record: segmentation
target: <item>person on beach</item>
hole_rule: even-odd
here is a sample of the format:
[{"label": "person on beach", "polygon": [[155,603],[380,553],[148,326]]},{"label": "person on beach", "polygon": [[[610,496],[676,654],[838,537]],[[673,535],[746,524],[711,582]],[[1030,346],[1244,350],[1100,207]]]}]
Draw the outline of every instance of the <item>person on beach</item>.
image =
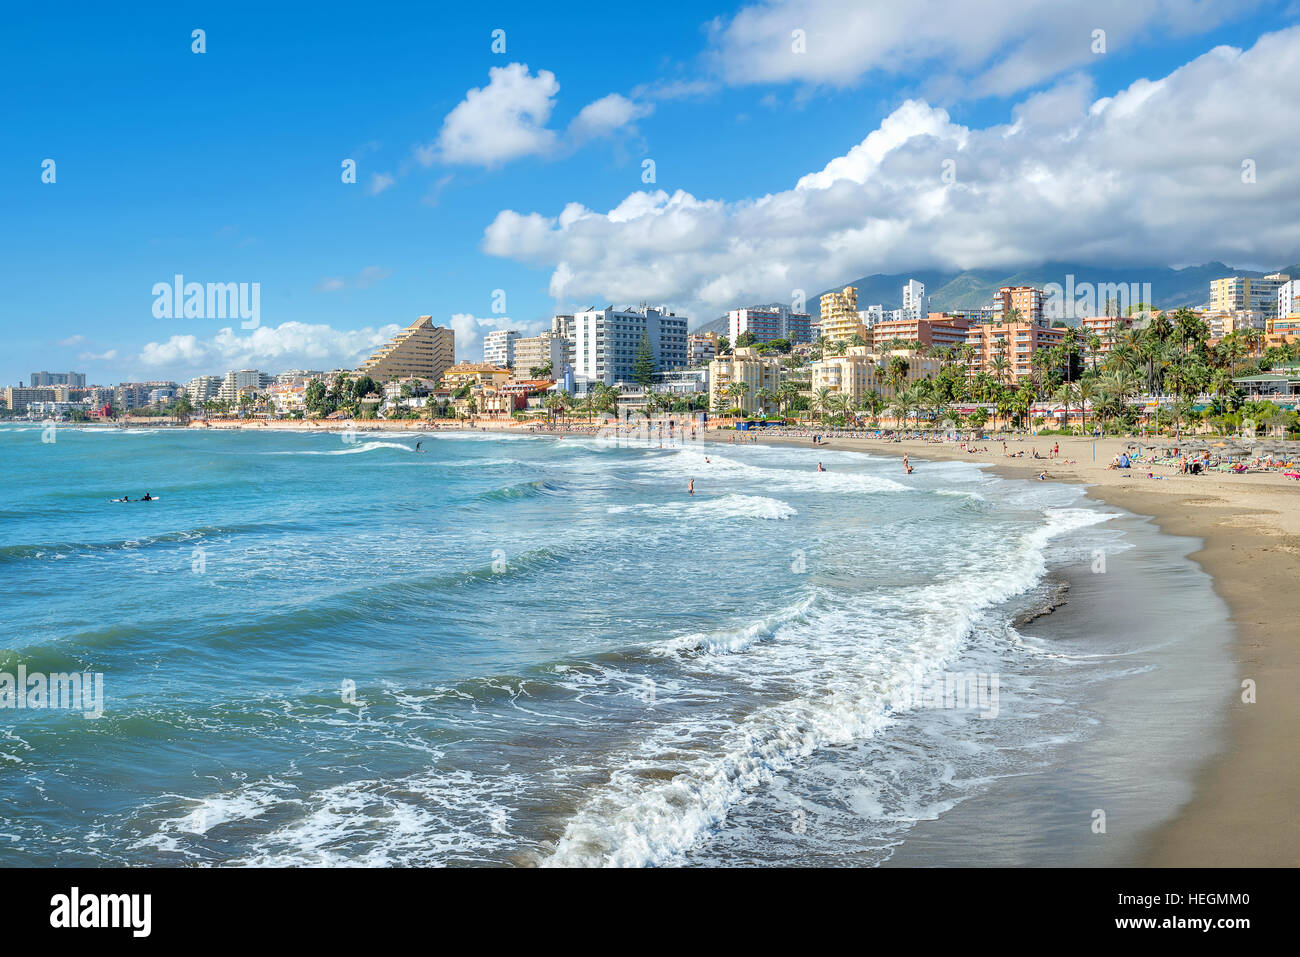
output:
[{"label": "person on beach", "polygon": [[688,494],[694,496],[694,480],[692,477],[688,482]]}]

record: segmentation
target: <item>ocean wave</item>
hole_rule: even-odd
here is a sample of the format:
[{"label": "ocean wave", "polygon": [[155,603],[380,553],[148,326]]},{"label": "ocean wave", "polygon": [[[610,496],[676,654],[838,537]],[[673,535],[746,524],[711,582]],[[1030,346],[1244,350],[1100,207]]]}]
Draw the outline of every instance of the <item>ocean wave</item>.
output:
[{"label": "ocean wave", "polygon": [[[812,606],[776,625],[761,620],[736,635],[691,636],[697,648],[715,639],[723,652],[741,651],[739,666],[751,681],[794,681],[802,687],[793,698],[759,708],[724,730],[716,743],[686,750],[682,744],[699,736],[699,728],[679,721],[655,730],[648,738],[613,762],[617,768],[569,822],[545,866],[641,866],[674,862],[725,821],[731,807],[820,750],[868,739],[895,720],[896,693],[922,674],[934,673],[955,658],[980,615],[1033,585],[1046,570],[1044,550],[1052,538],[1112,517],[1089,509],[1045,508],[1043,522],[1011,542],[1007,555],[986,558],[986,572],[817,608]],[[710,655],[708,668],[715,673],[725,659]],[[783,636],[779,642],[758,642],[763,634]],[[767,649],[765,663],[753,658],[760,648]]]},{"label": "ocean wave", "polygon": [[343,455],[363,453],[385,448],[395,449],[407,452],[415,452],[414,447],[402,443],[372,440],[352,445],[341,449],[331,450],[283,450],[264,453],[270,455],[285,455],[289,456],[306,455]]},{"label": "ocean wave", "polygon": [[713,498],[695,498],[689,501],[652,504],[642,504],[608,507],[607,512],[611,514],[637,513],[678,517],[685,516],[711,518],[755,518],[773,520],[785,520],[798,515],[797,510],[785,502],[767,497],[730,493]]}]

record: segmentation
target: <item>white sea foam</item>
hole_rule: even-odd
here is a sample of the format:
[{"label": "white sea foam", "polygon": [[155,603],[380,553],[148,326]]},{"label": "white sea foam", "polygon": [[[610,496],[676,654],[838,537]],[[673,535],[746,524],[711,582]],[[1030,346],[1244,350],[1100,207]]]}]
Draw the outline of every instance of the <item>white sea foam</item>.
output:
[{"label": "white sea foam", "polygon": [[713,498],[697,497],[689,501],[619,506],[610,506],[607,510],[609,514],[644,513],[674,517],[733,518],[756,518],[774,520],[785,520],[798,515],[797,510],[785,502],[767,497],[730,493]]},{"label": "white sea foam", "polygon": [[349,445],[343,448],[332,450],[296,450],[271,452],[266,454],[279,455],[340,455],[364,453],[383,448],[390,448],[413,453],[415,447],[401,443],[382,441],[367,441]]},{"label": "white sea foam", "polygon": [[[693,635],[692,643],[706,652],[700,667],[732,674],[763,689],[779,681],[798,689],[794,697],[757,709],[722,731],[719,740],[697,750],[682,747],[702,732],[695,724],[676,722],[660,728],[612,764],[618,769],[569,822],[547,866],[635,866],[672,862],[694,846],[703,834],[723,824],[732,805],[821,749],[862,741],[894,721],[890,704],[918,673],[935,673],[959,653],[978,615],[1033,585],[1045,571],[1044,548],[1055,535],[1106,520],[1110,516],[1085,509],[1053,508],[1045,510],[1045,522],[1007,543],[1003,554],[989,554],[978,571],[913,588],[899,588],[871,597],[859,596],[813,608],[776,626],[759,621],[730,640],[724,635],[714,645]],[[769,631],[770,641],[754,640]]]}]

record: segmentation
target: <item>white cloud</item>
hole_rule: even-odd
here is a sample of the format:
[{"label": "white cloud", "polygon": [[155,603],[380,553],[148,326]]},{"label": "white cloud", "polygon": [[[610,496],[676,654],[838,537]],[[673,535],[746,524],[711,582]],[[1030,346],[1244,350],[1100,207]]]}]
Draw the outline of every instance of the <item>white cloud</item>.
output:
[{"label": "white cloud", "polygon": [[540,332],[544,322],[538,321],[520,323],[506,316],[495,316],[487,318],[477,317],[470,313],[459,313],[451,315],[448,325],[455,331],[455,351],[457,360],[479,361],[482,357],[481,339],[488,331],[512,329],[517,330],[523,335],[532,335]]},{"label": "white cloud", "polygon": [[534,77],[525,63],[512,63],[507,66],[490,68],[488,86],[469,89],[464,100],[446,116],[435,149],[424,148],[419,155],[427,166],[435,157],[446,163],[493,166],[524,156],[546,154],[554,148],[557,135],[547,127],[559,86],[553,73],[541,69]]},{"label": "white cloud", "polygon": [[85,341],[85,337],[81,334],[77,334],[61,340],[57,344],[62,347],[71,347],[80,344]]},{"label": "white cloud", "polygon": [[636,120],[653,112],[653,105],[634,101],[617,93],[612,93],[585,106],[569,125],[569,134],[575,143],[580,144],[599,137],[608,135],[627,126]]},{"label": "white cloud", "polygon": [[[1016,106],[1008,123],[976,130],[954,123],[946,112],[920,101],[904,102],[856,146],[782,192],[736,201],[704,200],[682,191],[635,192],[605,214],[571,202],[557,216],[502,210],[484,232],[483,248],[489,253],[552,269],[550,294],[567,302],[663,300],[705,320],[742,301],[787,300],[797,287],[810,294],[861,274],[927,268],[1014,267],[1053,260],[1182,264],[1213,259],[1278,265],[1300,250],[1300,163],[1288,123],[1274,120],[1291,114],[1300,81],[1300,27],[1264,36],[1249,51],[1218,47],[1161,79],[1139,81],[1111,97],[1095,101],[1089,81],[1074,76]],[[1242,183],[1244,160],[1256,163],[1257,183]],[[946,184],[940,175],[950,159],[957,181]]]},{"label": "white cloud", "polygon": [[357,330],[337,330],[327,325],[286,322],[277,327],[262,327],[244,334],[225,327],[212,337],[204,340],[193,334],[174,335],[164,342],[151,342],[145,345],[136,359],[144,366],[178,376],[223,372],[233,368],[260,368],[271,371],[297,367],[325,369],[354,365],[395,334],[400,326],[395,324]]},{"label": "white cloud", "polygon": [[512,63],[507,66],[491,68],[487,87],[469,89],[464,100],[445,116],[437,142],[415,148],[418,162],[427,167],[437,162],[494,167],[527,156],[556,157],[590,141],[630,127],[634,121],[653,112],[653,104],[611,93],[584,106],[570,123],[564,137],[548,126],[560,86],[553,72],[540,69],[534,77],[525,63]]},{"label": "white cloud", "polygon": [[[1260,0],[1095,0],[1044,5],[1041,0],[1012,0],[975,4],[962,0],[768,0],[745,7],[728,21],[717,19],[710,26],[709,59],[726,82],[733,84],[792,82],[848,86],[873,73],[927,79],[935,91],[1009,95],[1095,61],[1093,30],[1105,30],[1105,49],[1109,54],[1129,52],[1151,33],[1190,35],[1209,29],[1253,7]],[[804,31],[805,52],[795,52],[794,30]]]},{"label": "white cloud", "polygon": [[116,350],[109,350],[98,355],[92,352],[83,352],[78,355],[79,361],[111,361],[116,359],[118,354]]},{"label": "white cloud", "polygon": [[371,195],[377,195],[394,185],[396,181],[395,177],[391,173],[385,172],[372,174],[370,181],[367,187],[367,192]]}]

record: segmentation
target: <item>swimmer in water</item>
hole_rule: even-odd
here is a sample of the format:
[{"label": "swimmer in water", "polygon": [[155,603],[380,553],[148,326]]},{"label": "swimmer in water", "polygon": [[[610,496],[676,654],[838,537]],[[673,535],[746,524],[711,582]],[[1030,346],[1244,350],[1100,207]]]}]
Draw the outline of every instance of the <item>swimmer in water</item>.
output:
[{"label": "swimmer in water", "polygon": [[908,456],[905,454],[903,457],[903,464],[905,468],[905,473],[910,475],[913,471],[913,467],[911,467],[909,463]]},{"label": "swimmer in water", "polygon": [[825,472],[824,465],[820,462],[818,462],[817,469],[818,472]]},{"label": "swimmer in water", "polygon": [[693,478],[688,481],[688,493],[693,496],[694,493],[694,480]]}]

